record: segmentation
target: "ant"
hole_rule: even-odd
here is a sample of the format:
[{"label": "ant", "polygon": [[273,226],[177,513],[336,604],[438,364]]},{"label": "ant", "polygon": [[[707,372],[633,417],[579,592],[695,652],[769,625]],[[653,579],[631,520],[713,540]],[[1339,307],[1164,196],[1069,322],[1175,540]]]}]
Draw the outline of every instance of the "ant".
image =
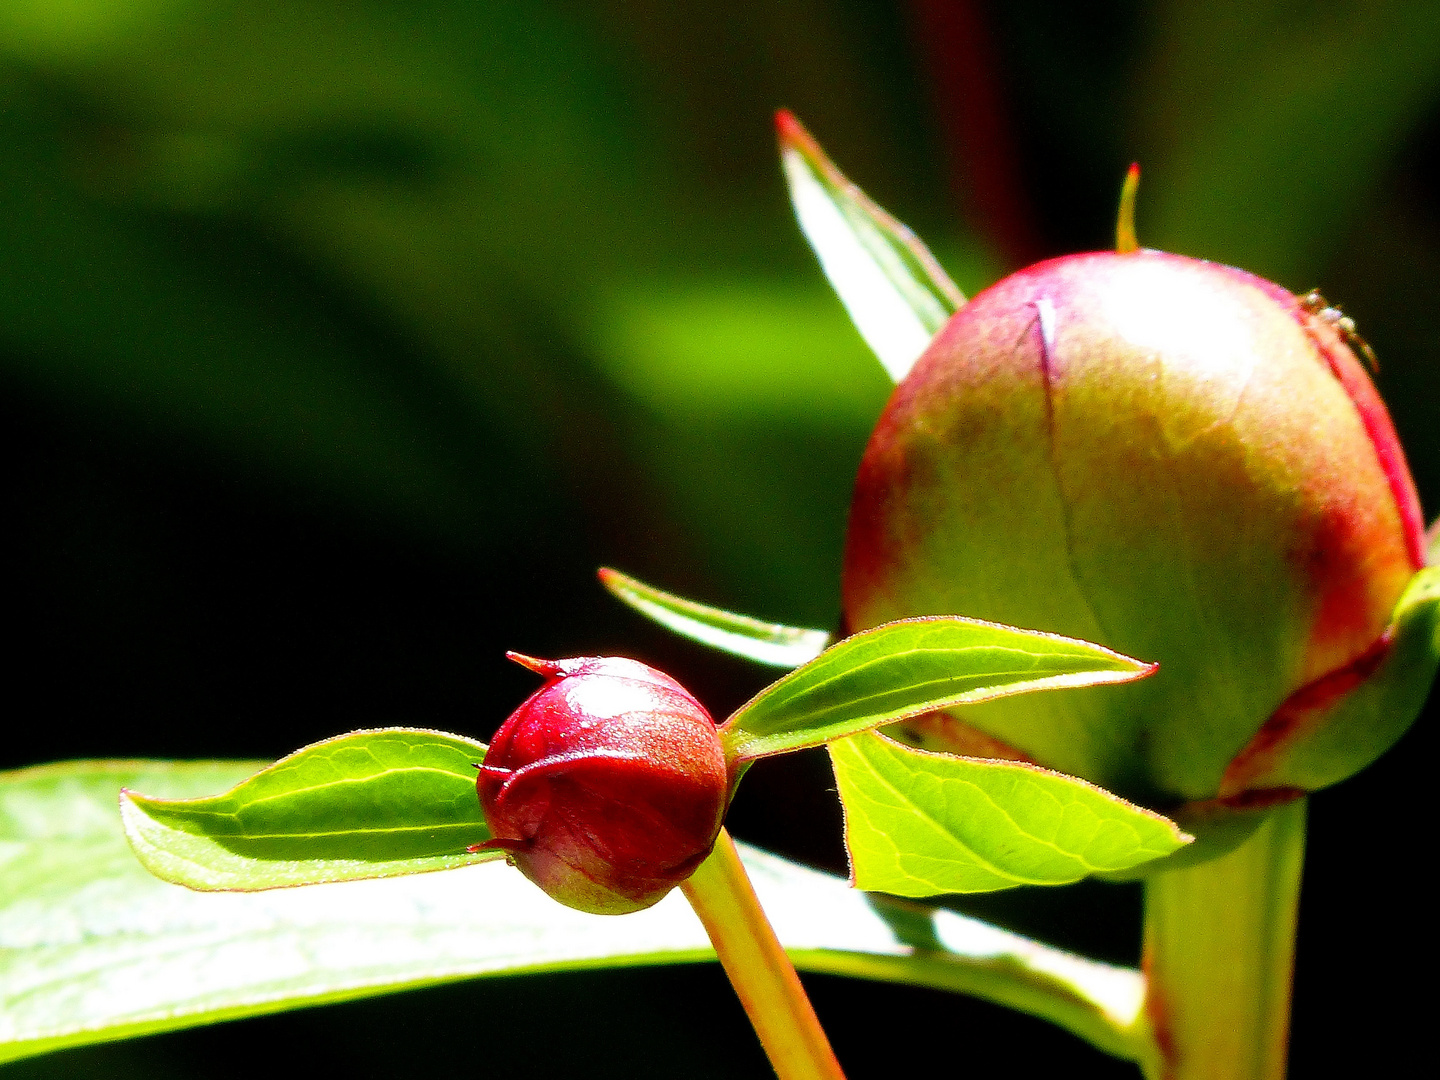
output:
[{"label": "ant", "polygon": [[1297,299],[1303,309],[1331,327],[1352,347],[1359,351],[1373,372],[1379,373],[1378,359],[1370,346],[1358,333],[1354,319],[1343,314],[1340,308],[1329,304],[1318,289],[1313,289]]}]

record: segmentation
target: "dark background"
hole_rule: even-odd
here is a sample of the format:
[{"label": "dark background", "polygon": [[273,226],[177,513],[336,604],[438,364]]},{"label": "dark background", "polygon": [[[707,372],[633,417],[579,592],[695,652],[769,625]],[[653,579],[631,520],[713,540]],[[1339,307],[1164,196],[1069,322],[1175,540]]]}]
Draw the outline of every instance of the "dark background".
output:
[{"label": "dark background", "polygon": [[[775,159],[770,114],[793,108],[855,180],[926,237],[968,294],[1035,257],[1109,245],[1124,166],[1142,161],[1141,242],[1239,265],[1344,304],[1382,360],[1380,378],[1431,516],[1440,500],[1440,8],[1428,2],[970,3],[839,0],[241,3],[218,0],[15,0],[0,8],[0,415],[7,699],[0,767],[90,756],[271,757],[352,727],[417,723],[487,737],[534,683],[501,654],[629,653],[670,670],[722,715],[769,679],[765,671],[665,636],[603,595],[592,572],[607,563],[694,597],[805,626],[837,623],[839,555],[852,472],[887,387],[795,228]],[[718,969],[704,967],[491,980],[65,1053],[6,1067],[23,1077],[241,1077],[293,1065],[382,1078],[501,1071],[517,1076],[747,1076],[768,1069]],[[1389,1072],[1422,1048],[1422,1003],[1400,980],[1428,954],[1431,907],[1411,870],[1433,846],[1424,784],[1434,740],[1428,715],[1381,764],[1314,800],[1298,962],[1293,1073]],[[815,977],[814,1000],[853,1078],[929,1067],[937,1052],[959,1072],[1006,1060],[1022,1074],[1136,1075],[1046,1024],[940,993]],[[802,755],[755,768],[731,816],[736,835],[841,871],[838,813],[824,756]],[[1139,900],[1133,887],[1093,885],[970,899],[963,908],[1117,961],[1137,961]]]}]

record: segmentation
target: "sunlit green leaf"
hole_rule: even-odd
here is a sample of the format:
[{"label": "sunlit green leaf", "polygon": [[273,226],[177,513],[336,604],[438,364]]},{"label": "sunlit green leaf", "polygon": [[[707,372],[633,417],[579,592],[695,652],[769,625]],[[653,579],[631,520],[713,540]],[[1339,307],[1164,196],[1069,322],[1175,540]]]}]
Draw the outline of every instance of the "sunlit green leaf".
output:
[{"label": "sunlit green leaf", "polygon": [[1117,872],[1169,854],[1191,839],[1167,819],[1125,801],[1085,781],[1027,764],[941,755],[906,747],[875,732],[831,743],[830,751],[846,816],[846,838],[855,886],[910,897],[997,890],[1020,885],[1063,885],[1097,873]]},{"label": "sunlit green leaf", "polygon": [[466,847],[490,839],[476,793],[474,764],[483,760],[485,744],[441,732],[396,728],[350,733],[306,747],[257,773],[222,795],[176,801],[126,790],[120,794],[120,810],[128,839],[141,862],[161,879],[199,890],[246,891],[389,876],[453,868],[502,856],[498,851],[467,852]]},{"label": "sunlit green leaf", "polygon": [[923,713],[1032,691],[1132,681],[1152,673],[1156,667],[1084,641],[959,617],[939,616],[897,621],[848,637],[804,666],[772,684],[732,715],[720,729],[729,753],[740,761],[801,749]]},{"label": "sunlit green leaf", "polygon": [[[647,911],[621,917],[590,916],[550,902],[517,871],[499,862],[442,873],[248,893],[199,893],[166,883],[146,872],[127,847],[116,810],[118,790],[130,786],[175,799],[202,796],[241,782],[259,766],[253,762],[112,762],[74,762],[0,774],[0,1062],[58,1049],[484,975],[706,960],[713,957],[701,927],[678,892]],[[862,895],[844,882],[742,846],[742,856],[776,930],[801,969],[927,986],[979,995],[1055,1021],[1114,1054],[1134,1056],[1144,990],[1138,972],[1087,960],[942,909]]]},{"label": "sunlit green leaf", "polygon": [[825,272],[859,330],[888,373],[898,382],[965,298],[916,235],[873,202],[832,163],[812,137],[789,112],[776,114],[783,168],[800,225],[819,258]]},{"label": "sunlit green leaf", "polygon": [[724,651],[776,667],[794,668],[817,657],[829,643],[830,635],[823,631],[766,622],[692,601],[658,589],[610,568],[599,570],[600,580],[613,595],[656,622],[682,635]]},{"label": "sunlit green leaf", "polygon": [[1432,566],[1440,566],[1440,518],[1430,525],[1427,536],[1427,565]]}]

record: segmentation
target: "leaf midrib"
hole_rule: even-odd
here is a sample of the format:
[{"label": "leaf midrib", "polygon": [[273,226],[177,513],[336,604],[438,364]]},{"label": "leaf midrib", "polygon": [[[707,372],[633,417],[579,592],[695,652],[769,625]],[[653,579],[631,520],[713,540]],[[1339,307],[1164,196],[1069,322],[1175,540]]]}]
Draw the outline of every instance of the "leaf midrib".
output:
[{"label": "leaf midrib", "polygon": [[359,827],[351,829],[285,833],[253,833],[249,832],[217,834],[193,832],[147,813],[146,817],[160,828],[211,841],[223,847],[223,840],[237,839],[246,840],[316,839],[330,837],[377,835],[406,835],[414,833],[437,832],[452,830],[472,830],[478,827],[489,831],[483,819],[470,822],[454,822],[429,825],[418,825],[387,827]]},{"label": "leaf midrib", "polygon": [[[976,679],[995,678],[1042,670],[1038,662],[1042,658],[1071,656],[1080,659],[1087,658],[1085,653],[1071,654],[1052,652],[1036,654],[1012,646],[976,644],[958,647],[925,647],[917,645],[901,651],[887,651],[860,662],[841,665],[835,673],[805,685],[799,694],[783,692],[803,682],[796,679],[787,686],[779,686],[770,701],[786,703],[804,695],[817,692],[848,676],[856,677],[877,664],[896,661],[901,657],[926,656],[962,656],[970,652],[993,651],[1031,659],[1030,664],[1016,668],[993,669],[987,672],[953,676],[953,679]],[[924,683],[908,684],[912,686],[931,685],[949,680],[937,677]],[[1069,673],[1070,667],[1043,668],[1057,674]],[[839,665],[839,657],[830,662]]]}]

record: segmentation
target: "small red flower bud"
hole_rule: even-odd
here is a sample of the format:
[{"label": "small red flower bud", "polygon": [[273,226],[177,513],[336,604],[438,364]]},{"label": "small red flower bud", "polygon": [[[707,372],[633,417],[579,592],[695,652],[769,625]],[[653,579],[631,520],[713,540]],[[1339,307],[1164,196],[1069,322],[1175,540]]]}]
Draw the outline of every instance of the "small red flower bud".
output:
[{"label": "small red flower bud", "polygon": [[700,703],[672,678],[638,661],[594,656],[546,662],[512,653],[511,658],[546,677],[546,684],[523,703],[500,728],[491,743],[476,783],[481,804],[494,839],[487,845],[506,849],[514,865],[553,898],[573,908],[599,914],[621,914],[650,907],[689,876],[712,851],[727,805],[730,785],[726,762],[712,718]]}]

